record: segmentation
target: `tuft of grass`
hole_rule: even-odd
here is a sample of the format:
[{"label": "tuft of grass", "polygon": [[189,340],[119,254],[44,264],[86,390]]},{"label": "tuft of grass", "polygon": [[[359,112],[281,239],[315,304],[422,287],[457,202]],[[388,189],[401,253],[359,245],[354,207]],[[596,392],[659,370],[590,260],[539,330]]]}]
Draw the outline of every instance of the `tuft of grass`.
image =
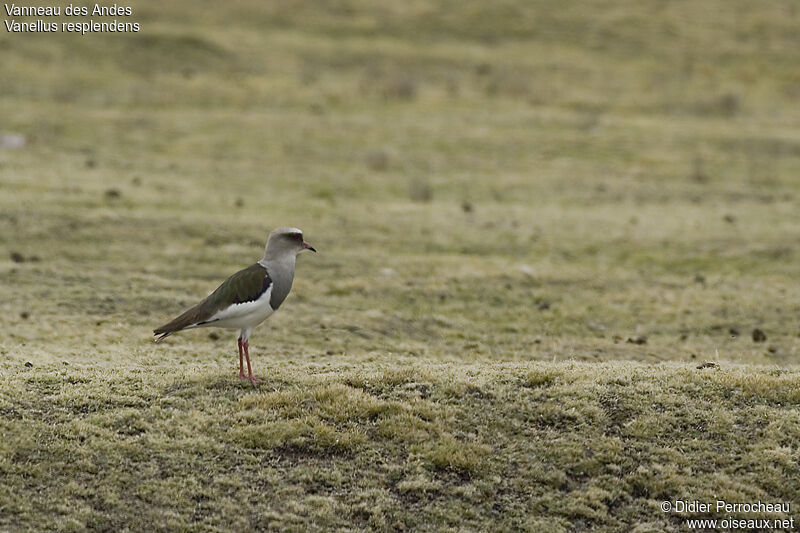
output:
[{"label": "tuft of grass", "polygon": [[460,441],[449,435],[438,441],[410,448],[412,452],[420,455],[425,462],[429,463],[431,467],[444,470],[451,470],[463,474],[473,474],[481,467],[486,456],[490,454],[491,448],[485,444],[476,444],[469,442]]}]

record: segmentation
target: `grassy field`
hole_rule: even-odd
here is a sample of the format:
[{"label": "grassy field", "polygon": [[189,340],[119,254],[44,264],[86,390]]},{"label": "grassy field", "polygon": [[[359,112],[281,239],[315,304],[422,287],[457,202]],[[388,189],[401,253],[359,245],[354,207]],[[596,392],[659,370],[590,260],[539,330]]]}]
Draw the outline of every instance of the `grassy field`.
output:
[{"label": "grassy field", "polygon": [[[800,321],[800,105],[800,7],[793,0],[665,2],[386,1],[201,3],[184,1],[131,3],[139,34],[0,34],[0,531],[489,530],[570,531],[682,531],[685,515],[660,511],[662,500],[800,502]],[[292,295],[251,338],[254,369],[265,380],[258,389],[239,381],[234,331],[194,330],[153,345],[151,330],[212,291],[226,276],[260,258],[268,231],[279,225],[299,226],[320,253],[300,256]]]}]

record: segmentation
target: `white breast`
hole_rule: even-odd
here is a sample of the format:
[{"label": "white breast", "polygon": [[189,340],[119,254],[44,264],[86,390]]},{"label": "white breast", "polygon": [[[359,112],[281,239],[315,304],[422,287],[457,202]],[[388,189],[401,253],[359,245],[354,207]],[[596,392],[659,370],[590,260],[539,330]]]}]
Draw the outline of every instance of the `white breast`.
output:
[{"label": "white breast", "polygon": [[217,327],[241,329],[252,328],[259,324],[272,314],[273,311],[269,303],[272,290],[272,285],[256,300],[232,305],[215,313],[204,325]]}]

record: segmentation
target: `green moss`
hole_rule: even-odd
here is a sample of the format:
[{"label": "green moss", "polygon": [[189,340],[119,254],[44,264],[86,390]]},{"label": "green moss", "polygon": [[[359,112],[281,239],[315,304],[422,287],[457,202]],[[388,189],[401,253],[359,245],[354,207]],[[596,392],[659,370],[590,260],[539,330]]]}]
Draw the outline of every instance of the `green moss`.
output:
[{"label": "green moss", "polygon": [[484,444],[478,444],[458,440],[449,435],[445,435],[440,438],[424,445],[412,447],[411,451],[420,454],[423,459],[433,467],[439,469],[451,469],[457,472],[468,474],[478,470],[481,466],[484,459],[491,451],[490,447]]},{"label": "green moss", "polygon": [[[285,529],[307,521],[334,528],[350,523],[389,524],[489,527],[497,509],[505,509],[504,525],[516,528],[530,515],[545,516],[564,528],[582,524],[612,529],[643,516],[669,530],[671,517],[649,511],[661,501],[682,493],[699,498],[794,500],[798,490],[793,468],[799,458],[792,444],[800,435],[796,404],[775,402],[767,387],[732,402],[729,385],[744,383],[780,384],[789,391],[800,379],[796,371],[749,366],[727,367],[712,375],[691,365],[644,365],[633,363],[548,363],[551,374],[570,378],[531,388],[530,377],[542,371],[542,363],[419,364],[383,368],[370,373],[345,365],[322,369],[312,364],[285,364],[271,369],[271,385],[255,391],[232,376],[220,379],[214,369],[185,370],[181,380],[193,387],[191,402],[173,402],[168,395],[150,399],[147,406],[130,408],[154,390],[176,390],[169,368],[117,370],[113,375],[89,368],[30,370],[21,365],[4,365],[4,398],[14,389],[13,403],[22,417],[4,419],[0,466],[13,492],[2,493],[7,526],[32,520],[40,527],[119,526],[135,519],[158,527],[240,528],[244,504],[248,523],[259,519]],[[106,398],[92,410],[53,409],[50,397],[77,390],[85,397]],[[410,383],[427,383],[424,396],[401,401]],[[10,388],[23,383],[47,382],[51,396],[32,388]],[[368,381],[377,395],[351,385]],[[34,421],[35,413],[46,413],[47,423]],[[400,371],[408,380],[395,380]]]}]

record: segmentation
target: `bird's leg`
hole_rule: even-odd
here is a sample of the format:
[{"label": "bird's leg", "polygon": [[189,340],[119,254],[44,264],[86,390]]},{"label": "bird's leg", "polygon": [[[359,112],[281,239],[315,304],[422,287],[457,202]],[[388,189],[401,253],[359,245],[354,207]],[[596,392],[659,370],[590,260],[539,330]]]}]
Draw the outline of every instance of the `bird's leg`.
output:
[{"label": "bird's leg", "polygon": [[244,341],[243,344],[244,352],[247,364],[248,372],[248,378],[253,385],[254,385],[262,380],[255,377],[252,372],[250,360],[249,355],[249,341]]},{"label": "bird's leg", "polygon": [[243,356],[244,355],[242,338],[241,335],[238,339],[239,361],[239,379],[248,379],[244,372],[244,368],[243,363],[244,365]]}]

